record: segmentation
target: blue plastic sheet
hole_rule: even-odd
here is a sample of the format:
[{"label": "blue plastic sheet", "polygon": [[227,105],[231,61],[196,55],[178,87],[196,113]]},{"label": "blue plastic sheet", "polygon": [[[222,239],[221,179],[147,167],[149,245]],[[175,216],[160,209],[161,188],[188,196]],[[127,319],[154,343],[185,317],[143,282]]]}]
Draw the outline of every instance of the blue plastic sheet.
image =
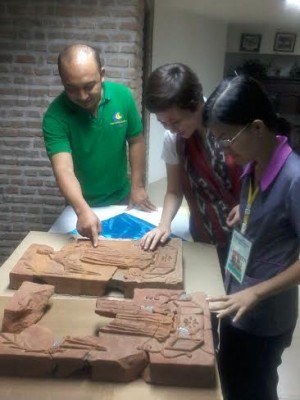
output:
[{"label": "blue plastic sheet", "polygon": [[[102,227],[101,236],[112,239],[140,239],[144,234],[153,229],[156,226],[152,224],[141,219],[126,213],[123,213],[116,216],[110,218],[106,220],[101,220]],[[77,230],[75,229],[68,233],[74,234],[78,234]]]},{"label": "blue plastic sheet", "polygon": [[139,239],[144,236],[144,234],[153,229],[155,225],[133,216],[126,213],[123,213],[109,219],[102,221],[102,230],[101,235],[105,237],[114,239],[118,238],[127,239]]}]

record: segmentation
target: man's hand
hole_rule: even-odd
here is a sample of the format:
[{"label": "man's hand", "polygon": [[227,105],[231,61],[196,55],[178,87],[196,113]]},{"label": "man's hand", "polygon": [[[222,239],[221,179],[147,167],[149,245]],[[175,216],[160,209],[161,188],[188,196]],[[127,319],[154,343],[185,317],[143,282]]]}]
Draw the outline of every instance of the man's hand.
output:
[{"label": "man's hand", "polygon": [[148,232],[141,238],[140,243],[141,247],[145,250],[154,250],[158,244],[159,243],[165,243],[167,240],[171,232],[170,233],[170,228],[166,228],[160,227],[159,226]]},{"label": "man's hand", "polygon": [[77,230],[82,236],[87,237],[90,239],[94,247],[97,247],[98,243],[98,236],[101,231],[101,222],[91,209],[86,209],[86,210],[78,214],[78,218],[76,228]]},{"label": "man's hand", "polygon": [[222,318],[229,315],[234,314],[233,322],[239,321],[240,317],[256,305],[259,300],[258,296],[256,293],[255,286],[254,286],[230,295],[219,296],[217,297],[208,297],[207,300],[210,303],[209,306],[211,312],[217,312],[217,318]]},{"label": "man's hand", "polygon": [[128,207],[128,209],[137,208],[143,211],[151,212],[152,211],[156,211],[157,209],[155,205],[150,201],[146,192],[144,188],[142,187],[137,187],[131,189],[130,199]]}]

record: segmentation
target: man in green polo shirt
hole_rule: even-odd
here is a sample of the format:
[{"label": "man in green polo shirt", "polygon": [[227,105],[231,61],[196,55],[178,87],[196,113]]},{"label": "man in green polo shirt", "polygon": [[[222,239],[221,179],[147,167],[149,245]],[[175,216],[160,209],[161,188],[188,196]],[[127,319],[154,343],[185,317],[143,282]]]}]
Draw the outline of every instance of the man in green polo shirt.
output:
[{"label": "man in green polo shirt", "polygon": [[[58,66],[61,79],[65,89],[50,105],[44,116],[43,123],[43,129],[45,144],[60,191],[73,208],[78,218],[77,229],[80,234],[90,238],[95,247],[101,230],[101,223],[90,207],[103,206],[128,203],[130,207],[136,206],[143,210],[150,211],[156,208],[149,200],[143,184],[143,178],[145,159],[145,147],[141,119],[132,95],[128,88],[120,84],[103,81],[104,73],[98,53],[94,48],[81,44],[76,44],[67,47],[61,52],[58,58]],[[127,143],[131,173],[131,185],[128,178],[127,167],[127,154],[126,149]]]}]

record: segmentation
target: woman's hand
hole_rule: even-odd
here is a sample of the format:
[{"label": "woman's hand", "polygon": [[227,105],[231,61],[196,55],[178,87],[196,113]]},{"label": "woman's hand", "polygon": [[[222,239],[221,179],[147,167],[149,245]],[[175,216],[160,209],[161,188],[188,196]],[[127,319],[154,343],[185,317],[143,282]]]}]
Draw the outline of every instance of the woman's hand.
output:
[{"label": "woman's hand", "polygon": [[229,227],[233,227],[239,223],[240,221],[240,214],[239,205],[236,205],[229,213],[227,218],[226,221],[226,222]]},{"label": "woman's hand", "polygon": [[210,311],[217,313],[217,318],[222,318],[229,315],[234,315],[233,322],[238,321],[241,317],[243,315],[252,308],[258,303],[259,299],[254,286],[230,295],[219,296],[215,297],[208,297],[207,299],[210,304],[209,305]]},{"label": "woman's hand", "polygon": [[141,238],[140,243],[141,247],[145,250],[154,250],[158,244],[159,243],[165,243],[169,237],[170,233],[170,228],[157,226],[159,227],[155,228],[147,233]]}]

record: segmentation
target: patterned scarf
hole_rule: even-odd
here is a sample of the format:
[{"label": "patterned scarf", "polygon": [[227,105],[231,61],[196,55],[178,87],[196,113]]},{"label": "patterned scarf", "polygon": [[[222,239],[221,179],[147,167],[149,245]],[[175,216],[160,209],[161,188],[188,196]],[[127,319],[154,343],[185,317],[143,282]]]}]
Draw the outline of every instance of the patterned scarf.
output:
[{"label": "patterned scarf", "polygon": [[225,155],[216,142],[211,132],[208,131],[204,139],[197,130],[189,139],[180,138],[177,134],[176,141],[176,148],[179,158],[181,173],[181,181],[183,189],[183,193],[189,206],[190,212],[190,229],[194,240],[209,243],[222,245],[228,243],[231,231],[226,223],[226,219],[230,211],[239,201],[240,183],[241,167],[235,165],[232,159],[229,155]]}]

